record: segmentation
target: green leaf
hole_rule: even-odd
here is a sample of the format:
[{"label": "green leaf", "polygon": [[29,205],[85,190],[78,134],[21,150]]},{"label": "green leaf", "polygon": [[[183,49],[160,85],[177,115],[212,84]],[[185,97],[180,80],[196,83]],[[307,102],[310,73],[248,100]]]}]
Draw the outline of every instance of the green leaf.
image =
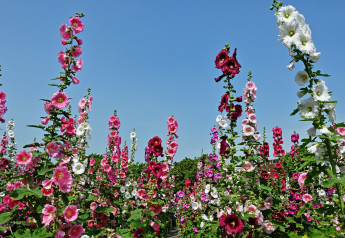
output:
[{"label": "green leaf", "polygon": [[0,224],[5,224],[11,220],[13,212],[8,212],[0,214]]},{"label": "green leaf", "polygon": [[26,196],[35,196],[39,198],[43,197],[41,196],[43,195],[41,190],[37,187],[35,190],[31,190],[24,187],[20,187],[20,188],[15,189],[10,196],[12,199],[16,200],[20,200]]},{"label": "green leaf", "polygon": [[260,189],[261,188],[264,190],[270,191],[273,189],[264,185],[260,185]]},{"label": "green leaf", "polygon": [[141,217],[141,213],[143,209],[137,209],[133,211],[132,210],[130,218],[129,217],[128,221],[140,219]]},{"label": "green leaf", "polygon": [[95,211],[100,213],[104,213],[109,216],[111,211],[114,211],[114,208],[112,207],[97,207]]},{"label": "green leaf", "polygon": [[289,115],[292,116],[293,116],[299,112],[299,109],[297,108]]},{"label": "green leaf", "polygon": [[322,74],[320,70],[319,70],[314,73],[318,76],[329,77],[332,76],[327,74]]},{"label": "green leaf", "polygon": [[52,171],[53,170],[48,168],[44,168],[38,171],[39,176],[40,175],[43,175],[47,173],[48,171]]},{"label": "green leaf", "polygon": [[338,183],[339,183],[339,180],[335,178],[333,178],[328,180],[327,180],[322,183],[323,186],[327,188],[335,187],[333,186]]},{"label": "green leaf", "polygon": [[37,143],[28,144],[23,146],[23,148],[34,147],[39,147],[40,145],[40,144],[36,142]]},{"label": "green leaf", "polygon": [[42,125],[27,125],[27,127],[31,127],[43,129],[46,127]]}]

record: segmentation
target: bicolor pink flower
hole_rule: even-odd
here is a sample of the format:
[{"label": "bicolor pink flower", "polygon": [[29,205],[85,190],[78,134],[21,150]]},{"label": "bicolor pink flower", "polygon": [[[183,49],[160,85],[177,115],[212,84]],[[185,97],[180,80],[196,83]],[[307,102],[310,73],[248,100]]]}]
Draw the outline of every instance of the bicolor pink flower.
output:
[{"label": "bicolor pink flower", "polygon": [[43,187],[41,190],[43,195],[46,196],[51,196],[53,193],[53,188],[47,188]]},{"label": "bicolor pink flower", "polygon": [[59,145],[55,142],[51,141],[53,142],[49,142],[46,146],[46,151],[49,155],[51,157],[57,157],[59,154]]},{"label": "bicolor pink flower", "polygon": [[90,205],[90,209],[93,211],[96,210],[97,206],[98,206],[96,202],[92,202]]},{"label": "bicolor pink flower", "polygon": [[243,128],[243,135],[246,136],[252,136],[254,133],[254,128],[248,125],[245,125]]},{"label": "bicolor pink flower", "polygon": [[83,61],[82,59],[79,59],[75,61],[73,65],[72,63],[72,68],[73,72],[77,73],[78,72],[82,69]]},{"label": "bicolor pink flower", "polygon": [[253,123],[257,123],[256,115],[253,113],[252,113],[248,115],[248,119]]},{"label": "bicolor pink flower", "polygon": [[66,166],[62,166],[55,169],[52,179],[52,181],[58,184],[60,188],[61,191],[66,192],[70,191],[73,185],[73,181],[74,182],[71,175]]},{"label": "bicolor pink flower", "polygon": [[51,102],[53,106],[59,109],[60,109],[64,108],[68,106],[70,101],[66,93],[62,92],[58,92],[54,93],[51,99]]},{"label": "bicolor pink flower", "polygon": [[302,187],[304,184],[305,180],[307,177],[307,173],[302,173],[298,178],[298,182],[300,187]]},{"label": "bicolor pink flower", "polygon": [[72,17],[71,19],[70,17],[69,23],[71,24],[73,31],[77,34],[83,31],[84,27],[84,25],[80,19],[78,18],[80,17]]},{"label": "bicolor pink flower", "polygon": [[249,90],[251,90],[255,88],[255,83],[251,81],[250,81],[246,83],[246,88]]},{"label": "bicolor pink flower", "polygon": [[67,206],[63,212],[64,218],[66,222],[71,222],[75,221],[78,217],[78,210],[76,206],[74,205],[70,205],[68,206]]},{"label": "bicolor pink flower", "polygon": [[62,64],[66,64],[69,60],[69,58],[66,52],[65,51],[61,51],[59,52],[58,53],[58,62]]},{"label": "bicolor pink flower", "polygon": [[155,230],[153,231],[158,231],[160,227],[160,225],[159,224],[152,221],[150,221],[149,225],[150,223],[150,226]]},{"label": "bicolor pink flower", "polygon": [[300,193],[296,193],[295,192],[294,197],[296,200],[300,200],[302,197]]},{"label": "bicolor pink flower", "polygon": [[72,238],[78,238],[83,234],[85,230],[84,229],[81,225],[76,225],[72,226],[68,232],[68,235]]},{"label": "bicolor pink flower", "polygon": [[309,194],[304,194],[302,197],[302,198],[305,203],[313,200],[313,197]]},{"label": "bicolor pink flower", "polygon": [[248,161],[247,161],[243,164],[243,168],[248,172],[250,172],[254,170],[256,168]]},{"label": "bicolor pink flower", "polygon": [[173,117],[169,117],[167,121],[167,124],[170,125],[175,124],[176,121],[174,117],[172,116]]},{"label": "bicolor pink flower", "polygon": [[64,238],[66,234],[65,233],[64,231],[60,230],[58,230],[55,236],[55,238]]},{"label": "bicolor pink flower", "polygon": [[68,28],[66,24],[62,24],[60,27],[60,32],[61,38],[62,36],[65,40],[69,40],[72,35],[72,33],[70,28],[69,26]]},{"label": "bicolor pink flower", "polygon": [[165,172],[169,171],[169,164],[166,162],[164,162],[161,164],[163,172]]},{"label": "bicolor pink flower", "polygon": [[139,189],[137,192],[137,194],[138,198],[143,199],[144,199],[145,196],[146,198],[146,190],[142,189]]},{"label": "bicolor pink flower", "polygon": [[51,222],[52,221],[53,221],[55,216],[56,210],[55,206],[49,205],[50,204],[45,204],[44,208],[42,210],[43,217],[42,218],[42,224],[43,222],[44,226],[48,226]]},{"label": "bicolor pink flower", "polygon": [[16,164],[19,165],[24,165],[29,164],[32,160],[32,154],[24,150],[20,152],[15,155]]},{"label": "bicolor pink flower", "polygon": [[274,230],[274,224],[270,222],[267,221],[263,223],[262,224],[263,229],[267,232],[265,233],[271,234]]},{"label": "bicolor pink flower", "polygon": [[336,130],[341,136],[345,136],[345,127],[340,127],[336,128]]}]

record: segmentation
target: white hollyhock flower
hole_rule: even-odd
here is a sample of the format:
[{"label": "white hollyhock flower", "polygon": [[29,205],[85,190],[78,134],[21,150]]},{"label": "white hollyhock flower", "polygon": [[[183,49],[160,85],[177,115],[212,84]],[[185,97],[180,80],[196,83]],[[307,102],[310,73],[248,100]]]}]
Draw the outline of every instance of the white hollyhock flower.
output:
[{"label": "white hollyhock flower", "polygon": [[299,37],[298,25],[297,22],[293,21],[289,22],[287,22],[283,24],[278,27],[279,31],[279,39],[286,47],[291,48],[291,45],[296,45],[296,43]]},{"label": "white hollyhock flower", "polygon": [[209,220],[212,221],[214,220],[213,215],[211,213]]},{"label": "white hollyhock flower", "polygon": [[336,119],[336,111],[335,109],[336,103],[325,103],[324,105],[324,109],[325,109],[329,117],[329,121],[332,123],[334,123]]},{"label": "white hollyhock flower", "polygon": [[125,193],[126,192],[126,188],[122,186],[120,189],[120,191],[121,193]]},{"label": "white hollyhock flower", "polygon": [[125,198],[128,199],[132,198],[131,197],[131,194],[127,191],[125,194]]},{"label": "white hollyhock flower", "polygon": [[8,133],[8,137],[10,138],[14,138],[14,134],[13,130],[10,130],[6,133]]},{"label": "white hollyhock flower", "polygon": [[322,189],[318,190],[317,191],[319,196],[325,196],[326,194],[326,192]]},{"label": "white hollyhock flower", "polygon": [[296,61],[294,60],[296,59],[292,60],[291,63],[286,67],[291,71],[294,69]]},{"label": "white hollyhock flower", "polygon": [[321,130],[320,128],[320,132],[325,135],[330,136],[332,135],[331,131],[328,130],[327,127],[324,126]]},{"label": "white hollyhock flower", "polygon": [[295,77],[295,82],[300,86],[302,86],[308,83],[309,83],[310,79],[307,72],[303,71],[299,71],[299,73],[298,71]]},{"label": "white hollyhock flower", "polygon": [[222,120],[218,122],[219,126],[223,128],[226,128],[228,125],[227,120],[222,119]]},{"label": "white hollyhock flower", "polygon": [[83,162],[83,164],[86,168],[88,164],[88,159],[86,158]]},{"label": "white hollyhock flower", "polygon": [[316,52],[316,48],[313,42],[312,41],[311,36],[310,34],[306,34],[305,31],[301,31],[298,36],[296,43],[296,47],[303,53],[308,54],[312,54]]},{"label": "white hollyhock flower", "polygon": [[218,191],[214,188],[212,192],[210,193],[213,198],[218,198]]},{"label": "white hollyhock flower", "polygon": [[208,221],[210,219],[204,214],[201,215],[201,216],[203,219]]},{"label": "white hollyhock flower", "polygon": [[135,189],[131,191],[133,192],[132,193],[131,192],[132,196],[135,196],[133,197],[137,196],[137,190]]},{"label": "white hollyhock flower", "polygon": [[288,6],[281,7],[277,13],[276,18],[277,16],[277,23],[280,24],[285,22],[289,22],[294,21],[294,19],[297,13],[296,8],[290,5]]},{"label": "white hollyhock flower", "polygon": [[129,181],[128,180],[125,184],[126,187],[128,187],[132,185],[133,184]]},{"label": "white hollyhock flower", "polygon": [[307,151],[310,153],[315,154],[317,150],[318,145],[316,144],[314,145],[313,145],[307,148]]},{"label": "white hollyhock flower", "polygon": [[307,93],[300,91],[298,91],[297,94],[298,97],[301,98]]},{"label": "white hollyhock flower", "polygon": [[4,192],[0,192],[0,197],[4,197],[5,195],[5,193]]},{"label": "white hollyhock flower", "polygon": [[136,133],[135,132],[131,132],[130,135],[130,139],[133,140],[136,138]]},{"label": "white hollyhock flower", "polygon": [[203,228],[205,223],[203,222],[200,223],[200,228]]},{"label": "white hollyhock flower", "polygon": [[216,122],[220,122],[223,118],[223,116],[222,115],[218,115],[216,118]]},{"label": "white hollyhock flower", "polygon": [[315,100],[322,101],[329,101],[331,97],[330,96],[328,92],[328,88],[327,87],[323,81],[321,81],[314,85],[313,85],[312,89],[313,93],[313,97]]},{"label": "white hollyhock flower", "polygon": [[313,98],[309,98],[298,102],[298,108],[301,116],[307,119],[310,119],[316,117],[317,114],[319,109],[318,105],[314,100]]},{"label": "white hollyhock flower", "polygon": [[345,146],[339,146],[339,153],[341,154],[345,154]]},{"label": "white hollyhock flower", "polygon": [[85,167],[82,163],[78,162],[76,164],[75,162],[72,166],[72,169],[75,174],[83,174],[85,171]]},{"label": "white hollyhock flower", "polygon": [[316,128],[312,127],[307,130],[308,135],[312,137],[316,136]]},{"label": "white hollyhock flower", "polygon": [[311,54],[310,53],[310,58],[313,63],[314,61],[314,63],[318,61],[321,55],[321,52],[316,52]]}]

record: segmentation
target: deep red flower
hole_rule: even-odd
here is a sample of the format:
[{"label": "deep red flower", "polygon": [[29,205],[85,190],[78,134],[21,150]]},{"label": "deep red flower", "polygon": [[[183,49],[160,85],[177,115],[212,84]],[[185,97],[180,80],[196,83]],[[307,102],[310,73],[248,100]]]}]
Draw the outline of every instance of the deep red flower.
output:
[{"label": "deep red flower", "polygon": [[224,227],[225,231],[229,232],[230,233],[239,233],[243,231],[244,226],[243,221],[239,218],[238,218],[236,214],[232,213],[229,215],[222,215],[219,219],[220,226]]},{"label": "deep red flower", "polygon": [[228,104],[229,96],[228,94],[224,94],[221,98],[221,101],[219,106],[218,109],[219,112],[223,112],[223,111],[226,107]]},{"label": "deep red flower", "polygon": [[157,136],[153,137],[149,142],[148,145],[149,147],[153,147],[159,145],[161,145],[162,140]]},{"label": "deep red flower", "polygon": [[238,62],[236,56],[236,50],[238,49],[235,49],[233,55],[225,60],[221,69],[223,71],[223,75],[224,74],[233,76],[239,73],[240,71],[238,70],[242,67],[241,66]]},{"label": "deep red flower", "polygon": [[133,234],[133,237],[136,238],[143,238],[144,236],[144,230],[140,227],[138,228],[137,228]]},{"label": "deep red flower", "polygon": [[163,153],[163,148],[160,144],[153,147],[150,147],[151,152],[157,156],[161,156]]},{"label": "deep red flower", "polygon": [[226,158],[230,157],[228,156],[225,155],[228,154],[230,151],[230,147],[228,143],[227,143],[225,139],[223,139],[220,143],[220,155],[222,155]]},{"label": "deep red flower", "polygon": [[226,60],[227,59],[229,58],[228,53],[228,51],[223,49],[223,50],[220,51],[216,57],[215,61],[216,67],[216,68],[221,69],[223,66]]},{"label": "deep red flower", "polygon": [[162,168],[161,166],[157,164],[157,165],[154,166],[152,170],[153,175],[158,178],[162,176],[163,173]]}]

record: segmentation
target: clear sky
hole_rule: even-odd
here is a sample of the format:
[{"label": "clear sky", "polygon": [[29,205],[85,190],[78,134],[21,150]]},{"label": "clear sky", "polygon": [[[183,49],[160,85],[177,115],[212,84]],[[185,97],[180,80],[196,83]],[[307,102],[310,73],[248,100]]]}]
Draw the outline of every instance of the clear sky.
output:
[{"label": "clear sky", "polygon": [[[232,49],[237,48],[239,62],[242,66],[240,74],[236,76],[235,85],[240,94],[245,84],[248,71],[252,71],[258,90],[258,97],[255,105],[260,132],[266,125],[268,137],[272,137],[271,128],[277,125],[283,128],[283,137],[286,142],[294,129],[302,135],[311,125],[307,122],[299,122],[299,116],[289,117],[290,113],[296,108],[298,86],[294,81],[295,72],[303,69],[301,63],[291,72],[285,68],[291,59],[286,48],[279,41],[275,18],[269,8],[272,1],[198,0],[181,0],[167,1],[161,0],[89,1],[3,0],[0,9],[0,63],[2,67],[1,89],[7,93],[7,107],[6,120],[13,118],[16,122],[15,134],[20,149],[25,144],[31,143],[35,136],[41,142],[42,135],[39,129],[25,127],[29,124],[39,124],[42,116],[46,116],[40,98],[50,98],[57,88],[47,86],[51,79],[59,75],[61,67],[57,60],[57,53],[65,48],[60,43],[59,27],[77,12],[85,12],[85,30],[78,35],[84,41],[82,58],[84,62],[83,69],[78,75],[80,85],[73,85],[66,92],[72,99],[73,112],[77,113],[77,103],[90,87],[94,98],[90,119],[92,130],[89,153],[105,153],[108,119],[116,108],[121,121],[120,136],[129,142],[129,134],[135,127],[139,141],[135,160],[143,161],[145,146],[150,138],[157,135],[165,140],[167,129],[166,119],[173,114],[178,121],[179,148],[174,160],[199,156],[202,149],[206,152],[211,152],[209,132],[218,114],[217,108],[223,91],[221,83],[215,83],[213,79],[221,74],[215,67],[214,59],[225,43],[229,43]],[[311,29],[314,43],[322,55],[315,67],[333,76],[325,79],[327,86],[333,93],[332,99],[339,100],[337,107],[337,122],[345,121],[345,80],[344,72],[345,38],[344,17],[345,1],[334,1],[330,2],[310,0],[283,2],[295,6],[304,16]]]}]

